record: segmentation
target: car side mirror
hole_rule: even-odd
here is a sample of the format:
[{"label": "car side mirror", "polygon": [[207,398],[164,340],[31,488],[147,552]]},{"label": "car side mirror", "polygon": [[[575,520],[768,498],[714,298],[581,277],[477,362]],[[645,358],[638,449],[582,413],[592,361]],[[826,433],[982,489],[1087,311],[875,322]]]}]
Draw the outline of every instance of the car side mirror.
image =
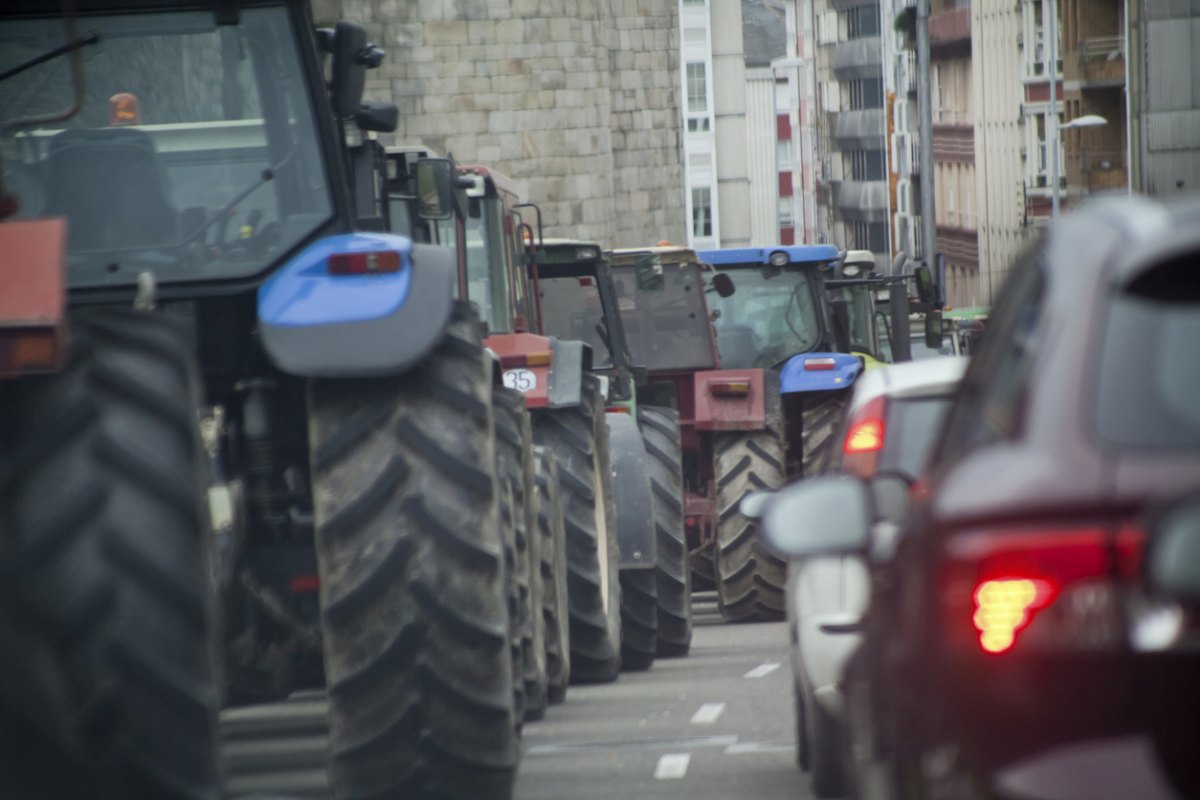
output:
[{"label": "car side mirror", "polygon": [[924,338],[926,347],[932,350],[937,350],[941,348],[943,343],[943,320],[941,311],[930,311],[926,313],[924,324]]},{"label": "car side mirror", "polygon": [[718,295],[723,298],[729,297],[735,293],[736,289],[733,281],[728,274],[722,273],[716,273],[713,277],[711,282]]},{"label": "car side mirror", "polygon": [[866,485],[856,478],[840,475],[811,478],[780,489],[769,498],[761,512],[760,531],[768,549],[783,558],[801,558],[866,550],[869,539],[871,512],[871,500]]},{"label": "car side mirror", "polygon": [[443,158],[424,158],[416,162],[415,169],[418,215],[422,220],[441,220],[450,219],[453,214],[454,169],[451,160]]},{"label": "car side mirror", "polygon": [[1166,598],[1191,604],[1200,603],[1200,495],[1194,495],[1183,502],[1172,506],[1154,520],[1150,528],[1150,537],[1144,561],[1147,583],[1152,592]]}]

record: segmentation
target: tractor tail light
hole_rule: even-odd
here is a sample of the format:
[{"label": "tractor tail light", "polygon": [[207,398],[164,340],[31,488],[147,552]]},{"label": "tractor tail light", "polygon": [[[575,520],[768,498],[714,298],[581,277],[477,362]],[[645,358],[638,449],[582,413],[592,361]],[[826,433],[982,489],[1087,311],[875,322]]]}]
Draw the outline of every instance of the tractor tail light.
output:
[{"label": "tractor tail light", "polygon": [[66,353],[64,328],[22,328],[0,329],[0,377],[39,373],[55,372],[62,367]]},{"label": "tractor tail light", "polygon": [[500,358],[501,367],[505,369],[510,369],[524,367],[539,367],[550,366],[552,359],[552,355],[551,351],[542,351],[538,352],[513,354],[502,355]]},{"label": "tractor tail light", "polygon": [[805,358],[802,365],[806,371],[830,371],[835,369],[837,364],[836,359],[828,357]]},{"label": "tractor tail light", "polygon": [[750,381],[718,381],[709,384],[709,390],[713,395],[722,396],[747,396],[750,392]]},{"label": "tractor tail light", "polygon": [[315,574],[300,574],[293,576],[290,580],[290,589],[293,594],[310,594],[319,591],[320,585],[319,575]]},{"label": "tractor tail light", "polygon": [[945,633],[958,649],[1000,656],[1011,651],[1096,651],[1114,648],[1125,640],[1122,618],[1123,589],[1134,582],[1141,548],[1141,538],[1125,532],[1115,536],[1107,527],[1093,526],[1008,529],[972,531],[952,536],[942,570],[940,587]]},{"label": "tractor tail light", "polygon": [[327,267],[330,274],[337,275],[366,275],[373,274],[394,273],[400,270],[402,260],[400,252],[393,250],[345,253],[336,253],[329,256],[327,262]]}]

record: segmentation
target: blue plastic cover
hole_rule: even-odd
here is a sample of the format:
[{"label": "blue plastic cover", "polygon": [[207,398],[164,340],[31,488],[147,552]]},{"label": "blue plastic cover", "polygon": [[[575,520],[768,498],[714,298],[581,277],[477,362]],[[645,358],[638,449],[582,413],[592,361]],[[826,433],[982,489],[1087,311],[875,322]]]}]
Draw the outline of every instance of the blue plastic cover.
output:
[{"label": "blue plastic cover", "polygon": [[[780,378],[781,393],[807,392],[837,390],[850,388],[863,369],[863,363],[857,356],[837,353],[810,352],[795,356],[788,360],[782,368]],[[832,370],[806,370],[804,364],[805,360],[834,358],[835,365]]]},{"label": "blue plastic cover", "polygon": [[[304,327],[366,321],[389,317],[404,305],[410,290],[412,274],[412,243],[409,238],[392,234],[360,232],[327,237],[313,243],[289,261],[260,287],[258,295],[258,315],[263,322],[280,327]],[[400,251],[402,264],[397,272],[365,275],[331,275],[327,268],[328,256],[338,253],[377,252],[389,250]]]},{"label": "blue plastic cover", "polygon": [[781,245],[767,248],[733,248],[696,251],[701,261],[718,267],[723,265],[769,263],[769,258],[772,253],[783,251],[788,254],[791,263],[830,262],[837,259],[839,252],[838,247],[831,245],[797,245],[785,246]]}]

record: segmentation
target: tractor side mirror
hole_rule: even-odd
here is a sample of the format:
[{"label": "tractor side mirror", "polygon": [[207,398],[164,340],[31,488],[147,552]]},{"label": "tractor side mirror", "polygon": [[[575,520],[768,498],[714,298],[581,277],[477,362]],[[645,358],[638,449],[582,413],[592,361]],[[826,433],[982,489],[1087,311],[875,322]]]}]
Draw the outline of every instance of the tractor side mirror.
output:
[{"label": "tractor side mirror", "polygon": [[934,305],[937,301],[937,293],[935,283],[931,271],[927,265],[922,264],[916,267],[913,273],[916,286],[918,301],[925,305]]},{"label": "tractor side mirror", "polygon": [[713,277],[711,282],[718,295],[723,298],[729,297],[735,293],[736,289],[733,281],[728,274],[718,272]]},{"label": "tractor side mirror", "polygon": [[367,65],[362,58],[368,47],[366,31],[360,24],[340,19],[336,24],[330,47],[332,62],[330,87],[331,101],[334,113],[339,118],[355,117],[361,110]]},{"label": "tractor side mirror", "polygon": [[453,214],[454,169],[451,160],[443,158],[426,158],[418,160],[415,167],[418,216],[424,220],[449,220]]},{"label": "tractor side mirror", "polygon": [[359,110],[355,115],[355,121],[360,130],[387,133],[394,132],[398,126],[399,112],[396,104],[386,101],[364,100]]},{"label": "tractor side mirror", "polygon": [[934,351],[938,350],[942,347],[943,339],[943,320],[941,311],[934,310],[926,313],[924,324],[924,337],[926,347]]}]

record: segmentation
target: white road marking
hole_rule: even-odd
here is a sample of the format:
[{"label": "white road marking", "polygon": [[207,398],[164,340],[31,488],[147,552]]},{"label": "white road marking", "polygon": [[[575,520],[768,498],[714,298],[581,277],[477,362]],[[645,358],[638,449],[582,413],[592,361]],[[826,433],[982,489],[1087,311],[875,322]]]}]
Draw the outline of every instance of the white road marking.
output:
[{"label": "white road marking", "polygon": [[766,662],[762,664],[746,673],[743,677],[750,678],[760,678],[769,674],[779,668],[780,664],[777,662]]},{"label": "white road marking", "polygon": [[658,780],[673,779],[680,779],[685,777],[691,756],[687,753],[664,755],[658,760],[654,776]]},{"label": "white road marking", "polygon": [[715,723],[725,708],[725,703],[705,703],[695,713],[691,719],[691,723],[701,725]]},{"label": "white road marking", "polygon": [[779,742],[748,742],[744,743],[735,743],[725,748],[723,753],[729,755],[787,752],[791,752],[795,747],[793,743]]}]

